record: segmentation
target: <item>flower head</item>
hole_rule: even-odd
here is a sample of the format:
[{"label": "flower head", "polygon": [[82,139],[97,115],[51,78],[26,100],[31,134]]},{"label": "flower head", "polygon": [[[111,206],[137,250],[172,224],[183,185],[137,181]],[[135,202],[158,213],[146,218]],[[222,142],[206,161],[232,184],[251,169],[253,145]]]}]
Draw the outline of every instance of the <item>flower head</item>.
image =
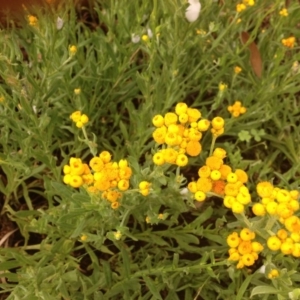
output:
[{"label": "flower head", "polygon": [[280,10],[279,13],[280,16],[287,17],[288,16],[288,12],[286,8],[284,8]]},{"label": "flower head", "polygon": [[70,56],[74,56],[75,55],[77,51],[77,47],[75,45],[71,45],[70,47],[69,45],[69,52]]},{"label": "flower head", "polygon": [[234,68],[234,72],[235,74],[239,74],[242,70],[243,69],[238,66],[235,66]]},{"label": "flower head", "polygon": [[295,37],[291,36],[293,37],[285,38],[287,39],[282,39],[281,41],[284,46],[288,48],[293,48],[295,44],[296,40]]},{"label": "flower head", "polygon": [[75,96],[76,95],[80,95],[81,91],[81,89],[79,88],[78,88],[74,89]]},{"label": "flower head", "polygon": [[37,26],[38,22],[38,20],[35,16],[31,15],[28,15],[28,21],[29,25],[34,27]]}]

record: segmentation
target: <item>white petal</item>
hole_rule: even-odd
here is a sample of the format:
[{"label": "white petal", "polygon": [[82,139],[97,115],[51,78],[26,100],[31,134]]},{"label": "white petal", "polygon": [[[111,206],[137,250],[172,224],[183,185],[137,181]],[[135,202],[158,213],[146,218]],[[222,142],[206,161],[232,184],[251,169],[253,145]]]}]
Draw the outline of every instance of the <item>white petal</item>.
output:
[{"label": "white petal", "polygon": [[181,195],[187,195],[189,192],[190,191],[186,188],[183,188],[180,192]]},{"label": "white petal", "polygon": [[132,34],[131,39],[132,42],[134,43],[138,43],[140,40],[140,36],[135,34]]},{"label": "white petal", "polygon": [[64,24],[63,18],[62,20],[59,16],[57,19],[56,25],[57,29],[58,30],[62,29],[62,28]]},{"label": "white petal", "polygon": [[199,0],[190,0],[188,1],[190,5],[189,6],[186,10],[185,15],[187,19],[189,22],[193,22],[197,20],[199,16],[201,8],[201,2],[200,4]]}]

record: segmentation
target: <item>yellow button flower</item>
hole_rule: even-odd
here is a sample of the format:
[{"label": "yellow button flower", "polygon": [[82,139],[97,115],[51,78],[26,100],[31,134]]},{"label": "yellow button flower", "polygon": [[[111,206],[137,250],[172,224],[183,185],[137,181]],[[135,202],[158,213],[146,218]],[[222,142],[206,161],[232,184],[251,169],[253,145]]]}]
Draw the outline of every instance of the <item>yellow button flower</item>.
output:
[{"label": "yellow button flower", "polygon": [[153,125],[156,127],[160,127],[164,125],[164,117],[161,115],[155,115],[152,120]]},{"label": "yellow button flower", "polygon": [[267,245],[269,249],[275,251],[279,250],[281,246],[281,242],[279,238],[276,236],[272,236],[270,237],[269,237],[267,241]]},{"label": "yellow button flower", "polygon": [[69,48],[69,53],[72,57],[73,56],[75,55],[77,51],[77,47],[74,45],[70,45]]},{"label": "yellow button flower", "polygon": [[194,196],[195,200],[201,202],[205,200],[206,198],[206,194],[202,191],[197,191]]},{"label": "yellow button flower", "polygon": [[281,41],[284,46],[288,48],[293,48],[295,44],[296,40],[295,37],[291,36],[293,37],[285,38],[287,39],[282,39],[282,41]]},{"label": "yellow button flower", "polygon": [[185,114],[187,111],[188,107],[186,103],[180,102],[178,103],[177,104],[175,108],[175,111],[177,115]]}]

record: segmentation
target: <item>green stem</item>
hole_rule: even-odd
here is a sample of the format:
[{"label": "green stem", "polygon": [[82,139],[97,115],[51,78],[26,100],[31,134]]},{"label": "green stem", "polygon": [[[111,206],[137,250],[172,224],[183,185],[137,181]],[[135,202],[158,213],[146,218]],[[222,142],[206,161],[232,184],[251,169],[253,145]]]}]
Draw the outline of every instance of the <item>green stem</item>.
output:
[{"label": "green stem", "polygon": [[96,156],[97,154],[97,149],[95,142],[89,140],[89,139],[86,132],[85,126],[84,126],[81,128],[84,136],[84,140],[83,140],[88,146],[93,156]]}]

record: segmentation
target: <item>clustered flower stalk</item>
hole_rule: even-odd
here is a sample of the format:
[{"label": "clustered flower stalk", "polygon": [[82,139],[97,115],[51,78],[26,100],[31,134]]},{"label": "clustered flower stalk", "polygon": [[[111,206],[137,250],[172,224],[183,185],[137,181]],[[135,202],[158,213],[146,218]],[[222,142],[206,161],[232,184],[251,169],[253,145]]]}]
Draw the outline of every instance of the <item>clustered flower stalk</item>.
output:
[{"label": "clustered flower stalk", "polygon": [[[191,197],[195,201],[202,202],[209,197],[216,196],[223,199],[223,205],[234,213],[240,222],[246,226],[238,232],[234,231],[227,238],[229,261],[236,263],[237,269],[252,266],[261,254],[266,254],[280,251],[285,255],[300,257],[300,218],[296,215],[299,211],[299,192],[295,190],[289,191],[285,189],[275,187],[269,182],[259,182],[255,188],[260,201],[255,201],[247,186],[248,176],[243,169],[233,169],[226,161],[226,150],[219,147],[215,148],[216,139],[224,133],[225,120],[218,115],[210,121],[202,117],[201,113],[198,109],[189,107],[184,103],[178,103],[175,108],[175,112],[169,112],[164,115],[154,115],[152,122],[155,128],[152,135],[156,145],[152,160],[157,169],[162,165],[177,165],[177,177],[184,178],[180,173],[180,168],[187,165],[190,157],[198,157],[202,150],[201,140],[203,133],[210,128],[212,139],[209,156],[205,159],[205,164],[199,168],[198,173],[199,178],[189,182],[187,187]],[[94,154],[88,165],[79,158],[71,157],[68,164],[63,167],[64,174],[63,182],[74,188],[85,188],[92,197],[108,201],[113,209],[117,209],[122,203],[122,198],[125,192],[132,193],[136,192],[145,197],[149,197],[152,192],[152,182],[144,180],[139,182],[137,188],[131,188],[130,182],[133,172],[126,159],[114,162],[110,153],[104,150],[98,155]],[[84,137],[84,142],[89,143],[85,127],[90,119],[79,111],[75,111],[70,117],[78,128],[82,129]],[[253,228],[253,223],[247,216],[250,205],[255,218],[264,218],[265,228]],[[228,107],[234,117],[246,112],[246,108],[242,106],[240,102]],[[152,224],[168,217],[167,213],[161,213],[146,217],[145,221]],[[278,277],[279,273],[277,269],[272,269],[266,276],[271,279]],[[122,233],[118,230],[113,233],[114,240],[122,239]],[[81,241],[86,241],[86,235],[82,235]],[[180,180],[180,184],[185,181]]]}]

